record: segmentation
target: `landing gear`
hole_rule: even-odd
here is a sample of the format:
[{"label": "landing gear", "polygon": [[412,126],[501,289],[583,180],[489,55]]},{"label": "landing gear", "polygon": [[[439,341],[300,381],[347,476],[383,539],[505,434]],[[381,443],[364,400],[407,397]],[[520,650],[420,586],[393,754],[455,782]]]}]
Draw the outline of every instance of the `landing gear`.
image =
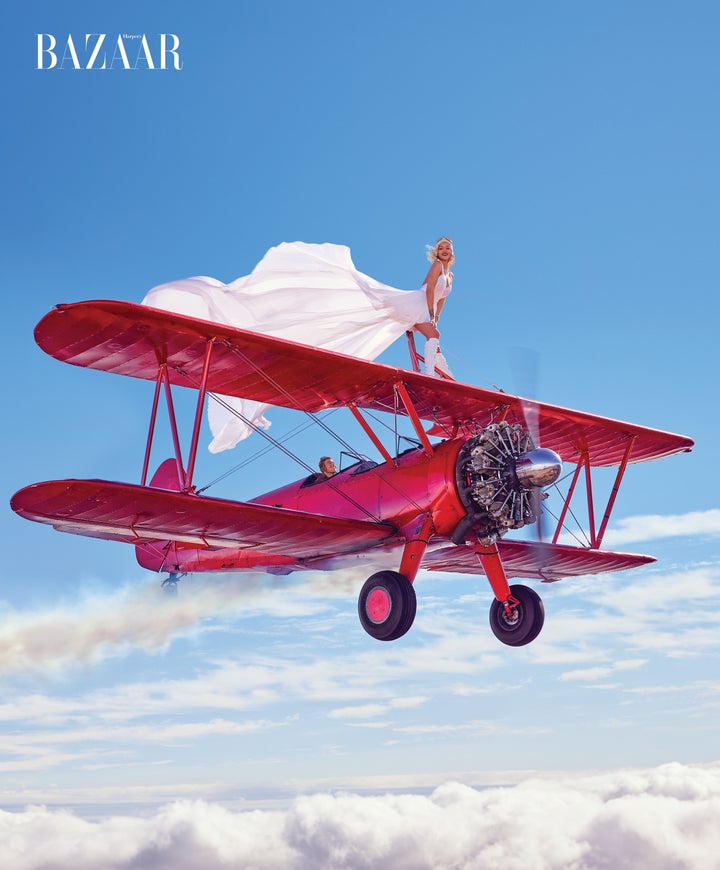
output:
[{"label": "landing gear", "polygon": [[509,586],[512,599],[507,607],[496,599],[492,604],[490,610],[490,624],[493,632],[498,639],[506,645],[515,646],[522,646],[528,644],[538,636],[544,624],[544,607],[542,601],[535,591],[528,587],[520,585]]},{"label": "landing gear", "polygon": [[360,621],[366,632],[376,639],[384,641],[394,640],[401,637],[410,629],[416,615],[417,601],[414,588],[404,575],[394,571],[385,570],[372,575],[363,586],[358,599],[358,610]]},{"label": "landing gear", "polygon": [[169,596],[175,597],[178,593],[177,585],[180,579],[185,575],[182,573],[172,572],[162,582],[161,587],[164,593]]}]

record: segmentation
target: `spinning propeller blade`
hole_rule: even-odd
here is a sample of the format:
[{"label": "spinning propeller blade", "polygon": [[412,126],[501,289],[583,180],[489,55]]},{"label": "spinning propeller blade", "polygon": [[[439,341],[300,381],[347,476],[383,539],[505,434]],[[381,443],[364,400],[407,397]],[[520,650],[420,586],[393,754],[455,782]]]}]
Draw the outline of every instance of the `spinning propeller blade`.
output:
[{"label": "spinning propeller blade", "polygon": [[[546,538],[546,520],[543,505],[544,499],[543,488],[553,484],[559,476],[561,467],[561,460],[555,453],[542,447],[540,433],[540,415],[538,407],[533,400],[537,399],[538,388],[539,352],[526,348],[513,348],[513,370],[515,383],[518,388],[517,393],[521,398],[525,426],[532,440],[534,449],[526,455],[532,467],[532,472],[528,476],[527,489],[535,520],[535,541],[542,545]],[[520,477],[523,469],[519,465]],[[537,556],[541,556],[540,547]],[[546,569],[553,566],[545,565]],[[544,551],[541,555],[546,558]]]},{"label": "spinning propeller blade", "polygon": [[[535,448],[540,448],[539,421],[539,412],[535,404],[531,401],[537,397],[539,362],[539,353],[529,348],[523,347],[514,347],[512,351],[512,368],[514,385],[516,394],[520,396],[525,425]],[[535,525],[535,535],[537,540],[542,542],[544,538],[544,525],[541,494],[539,489],[531,488],[529,494],[536,520]]]}]

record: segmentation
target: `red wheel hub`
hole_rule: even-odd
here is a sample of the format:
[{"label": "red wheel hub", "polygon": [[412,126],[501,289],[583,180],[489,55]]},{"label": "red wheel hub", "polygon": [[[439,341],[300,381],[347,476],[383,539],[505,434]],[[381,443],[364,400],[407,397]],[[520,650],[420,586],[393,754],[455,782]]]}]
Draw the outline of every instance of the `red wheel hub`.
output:
[{"label": "red wheel hub", "polygon": [[373,623],[378,624],[382,623],[387,620],[392,609],[392,605],[390,597],[387,591],[384,587],[376,587],[371,591],[367,597],[365,607],[367,616]]}]

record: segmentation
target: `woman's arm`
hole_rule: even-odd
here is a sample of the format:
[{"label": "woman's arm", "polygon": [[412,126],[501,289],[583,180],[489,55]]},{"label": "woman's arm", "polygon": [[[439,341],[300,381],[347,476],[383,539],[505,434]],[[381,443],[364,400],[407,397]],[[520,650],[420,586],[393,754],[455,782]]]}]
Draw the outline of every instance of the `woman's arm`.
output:
[{"label": "woman's arm", "polygon": [[[435,322],[439,321],[440,314],[444,306],[447,297],[445,296],[439,300],[437,306],[435,314]],[[451,284],[454,277],[452,271],[448,275],[448,279]]]},{"label": "woman's arm", "polygon": [[426,295],[429,314],[431,319],[436,318],[439,312],[435,310],[435,295],[434,297],[435,286],[439,277],[442,267],[440,261],[435,261],[428,272],[425,280],[426,290]]}]

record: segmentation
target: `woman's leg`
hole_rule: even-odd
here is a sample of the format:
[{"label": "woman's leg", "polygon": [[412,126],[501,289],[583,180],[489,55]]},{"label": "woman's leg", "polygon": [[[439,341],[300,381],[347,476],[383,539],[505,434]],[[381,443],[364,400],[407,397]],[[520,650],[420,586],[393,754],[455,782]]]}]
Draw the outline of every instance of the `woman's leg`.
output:
[{"label": "woman's leg", "polygon": [[440,335],[439,331],[436,326],[429,322],[424,322],[413,325],[413,330],[418,332],[423,335],[427,339],[433,339],[431,338],[439,339]]},{"label": "woman's leg", "polygon": [[439,347],[439,339],[435,338],[431,338],[426,341],[424,352],[425,362],[425,373],[434,376],[435,374],[435,367],[436,357]]},{"label": "woman's leg", "polygon": [[435,372],[435,360],[439,345],[439,338],[440,334],[435,325],[429,322],[414,325],[414,329],[424,336],[426,340],[425,346],[423,354],[425,361],[425,373],[434,376]]}]

